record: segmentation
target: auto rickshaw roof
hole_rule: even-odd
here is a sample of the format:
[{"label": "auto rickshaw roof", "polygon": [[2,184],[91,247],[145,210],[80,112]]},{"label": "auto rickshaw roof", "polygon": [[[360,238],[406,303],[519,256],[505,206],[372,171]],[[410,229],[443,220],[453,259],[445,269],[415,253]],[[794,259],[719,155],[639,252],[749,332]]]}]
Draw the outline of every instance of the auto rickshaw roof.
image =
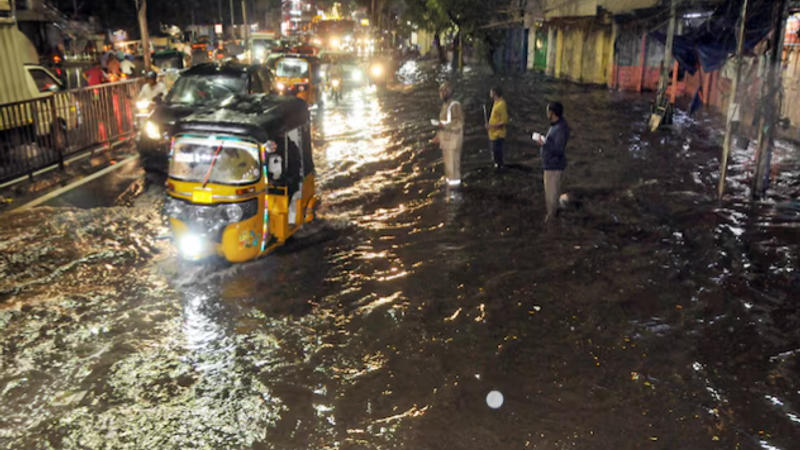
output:
[{"label": "auto rickshaw roof", "polygon": [[276,139],[278,135],[309,122],[309,115],[307,104],[302,100],[295,97],[263,94],[237,96],[229,102],[221,104],[213,109],[203,109],[196,112],[179,121],[176,128],[176,134],[193,132],[227,134],[252,138],[260,142]]},{"label": "auto rickshaw roof", "polygon": [[259,65],[249,65],[233,62],[218,63],[210,62],[208,63],[202,63],[193,65],[185,71],[183,72],[182,76],[187,76],[198,75],[202,76],[215,75],[224,75],[237,76],[246,73],[254,72],[259,69]]},{"label": "auto rickshaw roof", "polygon": [[168,49],[166,50],[161,50],[154,52],[152,56],[155,57],[174,56],[178,55],[179,56],[183,56],[183,53],[175,49]]},{"label": "auto rickshaw roof", "polygon": [[303,59],[307,60],[312,63],[317,63],[320,61],[318,57],[306,54],[296,53],[281,53],[279,57],[276,58],[276,60],[282,58],[292,58]]}]

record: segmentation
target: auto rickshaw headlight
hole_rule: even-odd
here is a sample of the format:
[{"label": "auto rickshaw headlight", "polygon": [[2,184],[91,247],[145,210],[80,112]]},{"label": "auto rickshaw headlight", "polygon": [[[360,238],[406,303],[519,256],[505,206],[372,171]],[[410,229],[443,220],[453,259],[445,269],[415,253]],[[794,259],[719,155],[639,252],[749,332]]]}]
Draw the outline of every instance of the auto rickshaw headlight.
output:
[{"label": "auto rickshaw headlight", "polygon": [[371,66],[370,72],[373,77],[378,77],[382,76],[383,72],[383,68],[381,64],[375,64]]},{"label": "auto rickshaw headlight", "polygon": [[205,250],[205,240],[200,236],[191,232],[187,232],[180,237],[178,241],[178,248],[182,256],[186,259],[197,259]]},{"label": "auto rickshaw headlight", "polygon": [[243,216],[243,209],[239,204],[235,203],[231,203],[224,206],[223,211],[228,222],[237,222],[241,220]]},{"label": "auto rickshaw headlight", "polygon": [[159,127],[153,122],[148,120],[145,125],[144,130],[146,136],[151,139],[160,139],[161,135]]}]

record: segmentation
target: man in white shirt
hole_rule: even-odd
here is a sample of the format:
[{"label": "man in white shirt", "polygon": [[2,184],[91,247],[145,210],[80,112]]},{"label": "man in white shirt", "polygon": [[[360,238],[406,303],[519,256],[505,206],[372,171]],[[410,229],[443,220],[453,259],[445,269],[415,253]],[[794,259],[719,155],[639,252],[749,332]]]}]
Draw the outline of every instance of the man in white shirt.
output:
[{"label": "man in white shirt", "polygon": [[158,80],[157,75],[152,71],[147,74],[147,81],[141,88],[137,99],[140,100],[154,101],[159,96],[165,96],[167,92],[166,86]]},{"label": "man in white shirt", "polygon": [[126,55],[120,63],[120,67],[121,71],[124,75],[128,77],[132,77],[134,73],[135,69],[135,65]]}]

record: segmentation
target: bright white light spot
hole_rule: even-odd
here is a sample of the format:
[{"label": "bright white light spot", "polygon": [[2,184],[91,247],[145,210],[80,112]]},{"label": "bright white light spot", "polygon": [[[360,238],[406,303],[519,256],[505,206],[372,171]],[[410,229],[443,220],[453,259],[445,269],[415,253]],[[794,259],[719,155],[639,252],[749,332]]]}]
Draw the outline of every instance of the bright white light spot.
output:
[{"label": "bright white light spot", "polygon": [[188,259],[196,259],[202,253],[204,246],[203,239],[198,235],[191,233],[186,233],[179,239],[178,248],[183,256]]},{"label": "bright white light spot", "polygon": [[498,409],[503,405],[504,399],[502,393],[496,390],[492,390],[487,394],[486,398],[486,402],[489,407],[493,409]]}]

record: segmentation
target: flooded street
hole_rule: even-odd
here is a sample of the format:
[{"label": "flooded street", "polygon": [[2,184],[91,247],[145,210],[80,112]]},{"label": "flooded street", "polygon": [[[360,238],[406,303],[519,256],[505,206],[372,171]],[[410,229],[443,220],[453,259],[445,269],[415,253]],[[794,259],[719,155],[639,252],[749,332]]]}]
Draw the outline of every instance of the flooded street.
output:
[{"label": "flooded street", "polygon": [[[477,68],[453,79],[467,115],[462,187],[451,191],[444,185],[441,152],[429,141],[440,106],[436,86],[445,75],[410,62],[400,70],[403,83],[384,93],[354,88],[341,102],[314,110],[314,155],[321,201],[319,219],[271,256],[240,265],[184,263],[177,257],[161,214],[163,188],[133,189],[113,207],[85,209],[57,205],[4,215],[0,234],[0,448],[518,449],[523,448],[737,448],[792,449],[800,435],[800,149],[782,141],[773,160],[774,179],[768,200],[751,203],[748,190],[754,148],[733,152],[728,201],[715,201],[722,126],[718,115],[678,116],[672,130],[646,133],[650,97],[550,81],[534,74],[502,79],[511,116],[506,158],[513,166],[505,173],[494,173],[480,109],[496,79]],[[545,105],[560,99],[572,129],[564,188],[575,200],[553,228],[542,225],[545,209],[538,149],[530,143],[531,131],[547,132]],[[495,389],[504,395],[500,409],[487,407],[487,394]]]}]

